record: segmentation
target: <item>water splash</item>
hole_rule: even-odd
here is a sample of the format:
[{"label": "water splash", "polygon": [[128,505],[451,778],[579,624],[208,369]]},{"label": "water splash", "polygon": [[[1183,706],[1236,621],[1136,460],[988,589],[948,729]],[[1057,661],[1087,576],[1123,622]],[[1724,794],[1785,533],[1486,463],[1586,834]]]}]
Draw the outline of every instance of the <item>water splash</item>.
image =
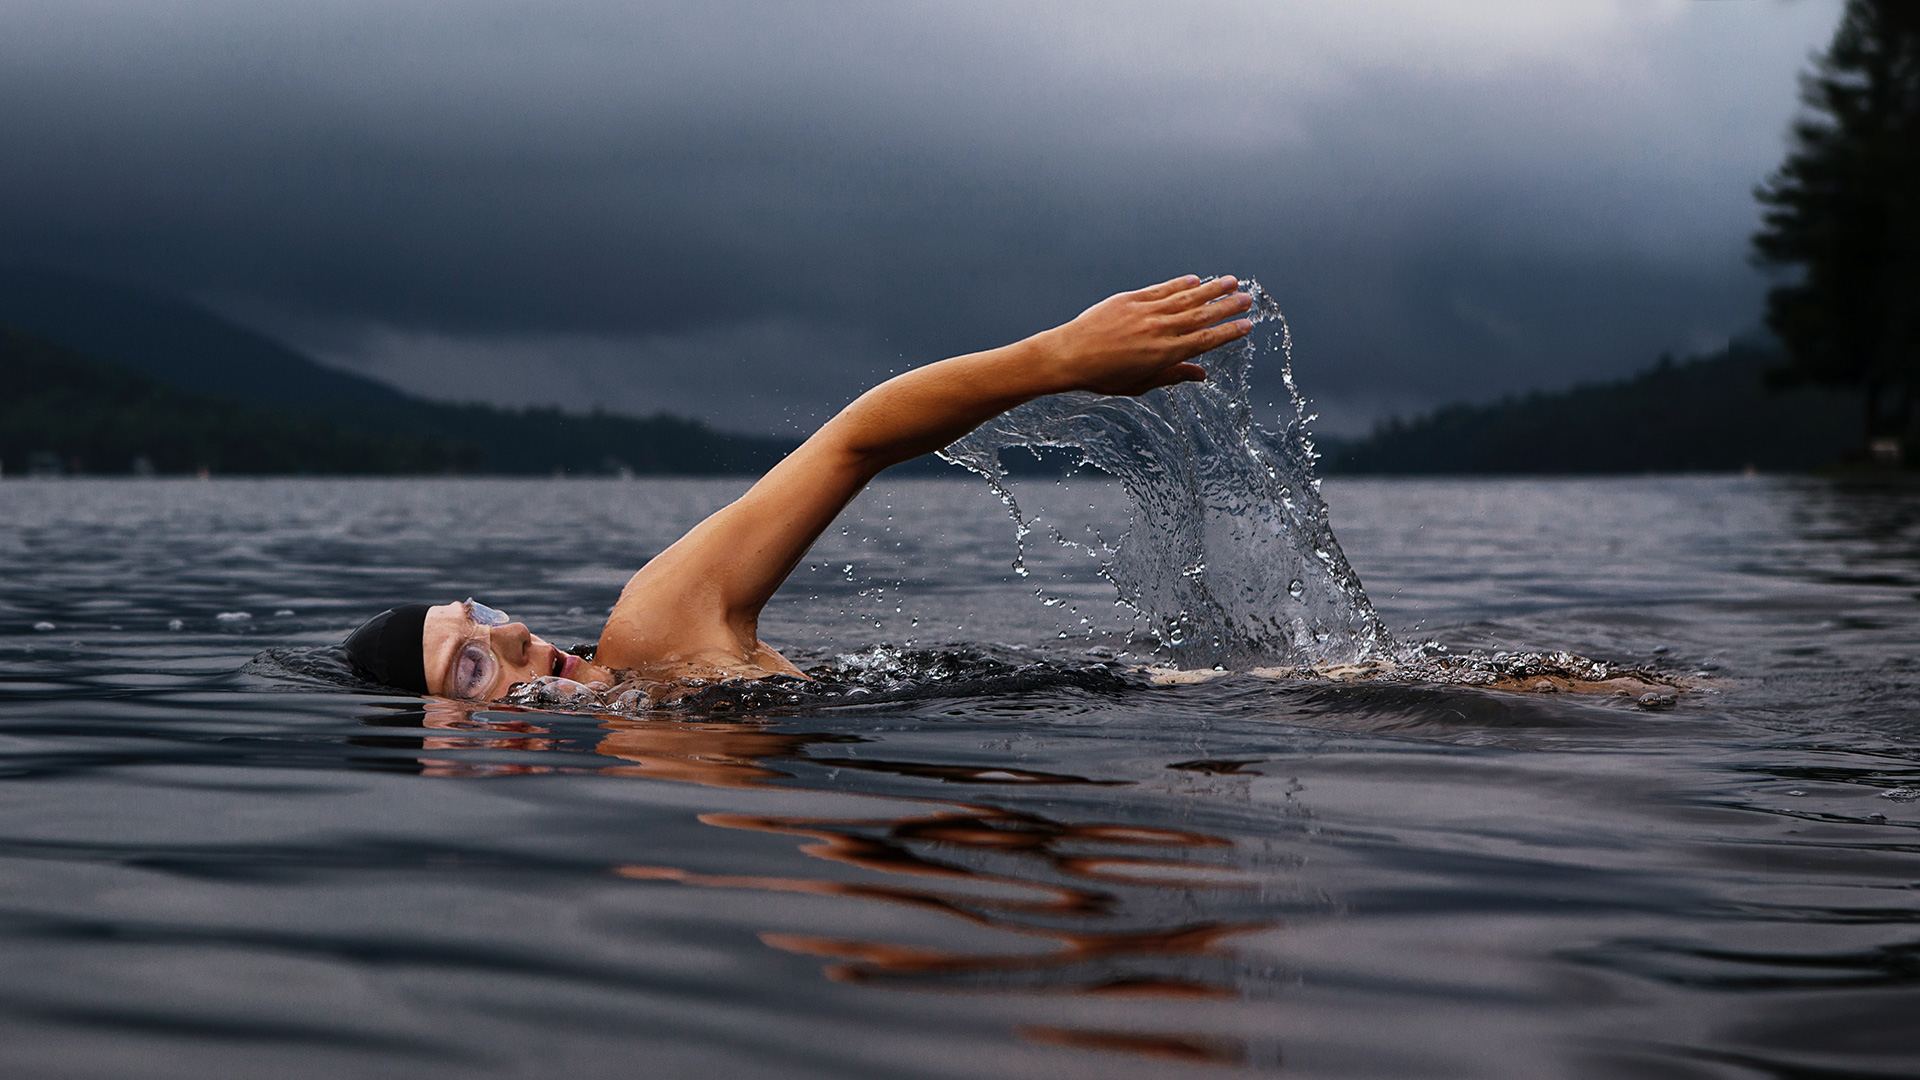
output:
[{"label": "water splash", "polygon": [[[1250,278],[1240,285],[1252,298],[1253,334],[1199,358],[1210,378],[1127,398],[1072,393],[1037,400],[994,419],[941,454],[983,476],[1008,504],[1022,544],[1034,525],[1015,499],[998,454],[1007,447],[1064,447],[1076,449],[1086,463],[1121,480],[1133,504],[1126,533],[1108,553],[1103,571],[1170,659],[1185,666],[1330,666],[1387,658],[1395,647],[1333,534],[1312,468],[1317,454],[1308,433],[1309,417],[1290,370],[1291,333],[1275,300]],[[1277,433],[1253,423],[1249,379],[1255,359],[1277,353],[1287,401]]]},{"label": "water splash", "polygon": [[840,654],[807,669],[807,678],[779,674],[756,679],[649,679],[634,672],[619,672],[615,684],[582,683],[546,675],[513,686],[503,703],[533,710],[642,715],[661,712],[737,715],[892,703],[933,698],[962,698],[1047,691],[1087,694],[1118,694],[1150,685],[1145,671],[1111,661],[1093,662],[1001,655],[984,648],[930,649],[877,645],[858,652]]}]

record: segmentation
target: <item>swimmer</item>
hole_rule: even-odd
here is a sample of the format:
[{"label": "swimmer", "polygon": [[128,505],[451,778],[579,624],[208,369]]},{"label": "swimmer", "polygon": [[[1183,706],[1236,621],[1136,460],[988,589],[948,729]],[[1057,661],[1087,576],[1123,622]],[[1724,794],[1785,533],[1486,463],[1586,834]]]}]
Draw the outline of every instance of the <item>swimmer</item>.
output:
[{"label": "swimmer", "polygon": [[1249,334],[1251,301],[1232,276],[1206,280],[1190,275],[1105,299],[1063,325],[997,349],[946,359],[907,372],[866,391],[733,502],[707,518],[642,567],[626,584],[605,625],[592,663],[563,651],[479,601],[403,606],[383,612],[355,631],[342,646],[356,674],[370,683],[413,693],[480,701],[500,700],[516,685],[544,676],[611,685],[620,675],[658,683],[805,675],[757,635],[760,612],[826,528],[881,470],[944,447],[1007,410],[1043,396],[1072,391],[1129,396],[1207,376],[1191,359]]}]

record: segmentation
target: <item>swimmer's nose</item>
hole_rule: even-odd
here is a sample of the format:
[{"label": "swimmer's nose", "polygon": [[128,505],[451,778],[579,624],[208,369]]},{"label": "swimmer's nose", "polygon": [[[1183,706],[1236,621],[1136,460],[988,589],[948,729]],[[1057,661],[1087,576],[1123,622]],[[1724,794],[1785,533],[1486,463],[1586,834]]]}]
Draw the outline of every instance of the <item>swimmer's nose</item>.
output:
[{"label": "swimmer's nose", "polygon": [[496,650],[503,658],[514,664],[525,664],[534,637],[525,623],[513,622],[492,629],[491,634],[494,641]]}]

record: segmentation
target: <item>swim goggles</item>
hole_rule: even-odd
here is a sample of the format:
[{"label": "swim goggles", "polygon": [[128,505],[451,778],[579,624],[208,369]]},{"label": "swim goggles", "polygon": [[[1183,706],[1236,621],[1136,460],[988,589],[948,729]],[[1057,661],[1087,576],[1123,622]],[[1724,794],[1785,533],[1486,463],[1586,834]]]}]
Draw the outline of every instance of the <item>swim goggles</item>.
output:
[{"label": "swim goggles", "polygon": [[[485,636],[471,638],[463,644],[455,656],[449,680],[451,697],[463,699],[481,699],[493,687],[501,666]],[[483,629],[508,625],[511,620],[505,613],[469,598],[462,603],[472,622]]]}]

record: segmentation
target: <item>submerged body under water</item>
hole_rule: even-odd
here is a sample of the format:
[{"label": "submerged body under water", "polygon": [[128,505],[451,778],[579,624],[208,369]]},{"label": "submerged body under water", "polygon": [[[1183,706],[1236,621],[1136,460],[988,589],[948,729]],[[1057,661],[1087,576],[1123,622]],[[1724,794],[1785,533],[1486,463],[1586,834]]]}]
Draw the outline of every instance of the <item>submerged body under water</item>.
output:
[{"label": "submerged body under water", "polygon": [[[1472,686],[1225,674],[1196,684],[1154,685],[1141,669],[1169,658],[1116,596],[1094,550],[1028,542],[1021,576],[1004,505],[978,482],[884,480],[858,502],[769,607],[762,634],[839,687],[824,700],[717,694],[649,715],[462,706],[338,688],[254,658],[313,653],[389,602],[480,597],[556,640],[589,640],[631,569],[744,486],[732,481],[3,481],[0,493],[0,1072],[10,1077],[1173,1076],[1239,1069],[1321,1077],[1888,1077],[1920,1072],[1920,491],[1760,478],[1328,481],[1323,490],[1348,557],[1398,642],[1488,658],[1560,650],[1686,682],[1666,709],[1603,694],[1506,693]],[[1067,538],[1118,537],[1130,510],[1119,482],[1028,480],[1014,494]]]}]

